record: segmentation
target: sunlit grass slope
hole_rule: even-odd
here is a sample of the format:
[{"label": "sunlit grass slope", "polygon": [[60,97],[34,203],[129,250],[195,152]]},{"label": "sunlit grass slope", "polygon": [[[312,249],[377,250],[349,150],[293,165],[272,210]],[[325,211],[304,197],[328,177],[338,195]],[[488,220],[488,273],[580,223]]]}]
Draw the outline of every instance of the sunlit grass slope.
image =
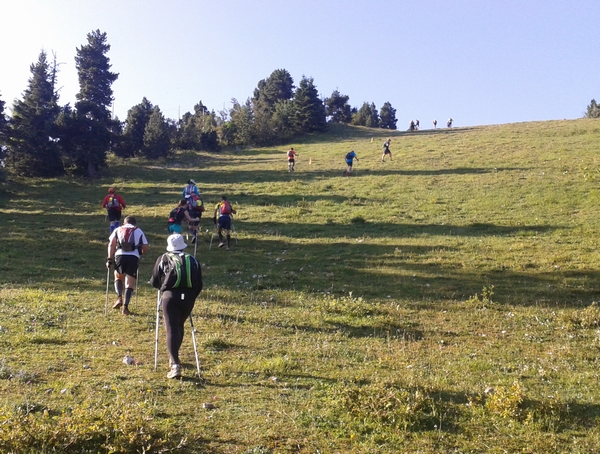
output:
[{"label": "sunlit grass slope", "polygon": [[[600,123],[592,119],[404,132],[333,126],[328,133],[283,146],[211,153],[180,152],[165,162],[113,159],[100,180],[10,180],[0,192],[0,224],[4,231],[0,258],[0,452],[143,452],[342,453],[349,452],[595,452],[600,441],[599,326],[599,238]],[[166,245],[166,218],[189,177],[196,181],[207,206],[196,254],[203,266],[205,288],[193,311],[204,381],[194,377],[195,363],[189,329],[183,344],[184,380],[166,380],[167,356],[161,327],[158,372],[153,371],[156,292],[147,284],[154,261]],[[141,261],[139,289],[127,318],[111,311],[105,316],[107,222],[100,204],[109,186],[115,186],[151,242],[151,250]],[[213,206],[224,193],[237,209],[233,250],[209,249]],[[351,177],[343,177],[345,153],[354,149],[359,157]],[[292,145],[299,154],[295,173],[288,173],[285,152]],[[381,144],[390,136],[393,161],[381,162]],[[121,363],[126,353],[136,358],[135,367]]]}]

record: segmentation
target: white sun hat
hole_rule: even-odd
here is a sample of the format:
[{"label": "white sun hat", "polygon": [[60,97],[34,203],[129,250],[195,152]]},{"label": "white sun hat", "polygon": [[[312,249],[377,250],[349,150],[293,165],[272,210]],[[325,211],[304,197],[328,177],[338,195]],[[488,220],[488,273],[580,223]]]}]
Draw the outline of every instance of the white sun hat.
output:
[{"label": "white sun hat", "polygon": [[167,251],[170,252],[180,251],[188,247],[184,240],[182,234],[177,233],[170,235],[167,239]]}]

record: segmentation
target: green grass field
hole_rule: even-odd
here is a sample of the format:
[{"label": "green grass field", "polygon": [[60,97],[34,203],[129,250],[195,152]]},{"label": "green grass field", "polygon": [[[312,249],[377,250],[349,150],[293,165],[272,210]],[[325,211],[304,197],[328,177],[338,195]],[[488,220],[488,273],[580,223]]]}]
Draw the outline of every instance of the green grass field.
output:
[{"label": "green grass field", "polygon": [[[0,452],[395,453],[598,452],[600,444],[600,331],[599,282],[600,121],[576,120],[402,132],[335,126],[327,133],[285,146],[216,153],[181,152],[164,162],[112,159],[101,180],[9,180],[0,193],[0,223],[4,231],[0,257]],[[197,379],[189,327],[182,349],[184,380],[167,380],[168,358],[161,325],[158,372],[153,370],[156,291],[147,284],[155,259],[166,249],[166,220],[188,178],[195,179],[207,205],[197,256],[203,267],[205,287],[193,312],[204,380]],[[115,185],[150,241],[150,252],[141,260],[139,289],[131,304],[131,318],[110,310],[105,318],[107,221],[100,206],[108,187]],[[209,249],[212,208],[224,193],[237,210],[233,250]],[[360,159],[351,178],[342,176],[345,153],[353,148]],[[295,173],[288,173],[285,152],[292,145],[299,154]],[[381,163],[381,144],[390,136],[394,161]],[[137,361],[133,367],[121,362],[128,353]],[[115,298],[111,281],[110,304]]]}]

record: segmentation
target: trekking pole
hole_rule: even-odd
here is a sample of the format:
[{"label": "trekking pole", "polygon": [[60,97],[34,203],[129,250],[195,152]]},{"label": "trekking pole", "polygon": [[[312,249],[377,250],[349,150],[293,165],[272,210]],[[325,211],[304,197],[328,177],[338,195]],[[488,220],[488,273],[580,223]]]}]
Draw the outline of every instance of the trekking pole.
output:
[{"label": "trekking pole", "polygon": [[195,357],[197,368],[198,378],[202,378],[201,375],[199,359],[197,349],[197,347],[195,335],[195,329],[193,324],[191,312],[189,316],[189,317],[191,328],[193,345],[194,349]]},{"label": "trekking pole", "polygon": [[108,295],[109,291],[110,275],[110,266],[107,270],[107,275],[106,282],[107,280],[106,287],[106,291],[105,310],[105,316],[107,316],[108,312]]},{"label": "trekking pole", "polygon": [[158,290],[157,293],[156,319],[155,340],[155,346],[154,367],[154,371],[158,370],[157,369],[158,359],[158,344],[159,340],[158,338],[159,334],[160,304],[160,290]]},{"label": "trekking pole", "polygon": [[136,271],[136,286],[135,290],[136,294],[136,308],[138,304],[138,303],[139,283],[139,266],[138,269]]},{"label": "trekking pole", "polygon": [[198,239],[199,241],[198,237],[199,227],[196,231],[196,234],[194,244],[194,258],[196,258],[197,249]]},{"label": "trekking pole", "polygon": [[211,249],[212,245],[215,232],[216,228],[215,226],[215,228],[211,233],[211,237],[209,246],[209,250]]}]

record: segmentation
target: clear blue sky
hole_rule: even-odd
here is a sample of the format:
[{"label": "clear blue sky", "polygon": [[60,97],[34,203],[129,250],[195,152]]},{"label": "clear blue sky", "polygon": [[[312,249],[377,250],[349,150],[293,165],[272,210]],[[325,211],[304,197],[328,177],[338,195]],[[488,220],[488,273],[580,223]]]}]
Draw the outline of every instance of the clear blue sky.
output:
[{"label": "clear blue sky", "polygon": [[349,103],[356,108],[364,102],[374,102],[378,109],[388,100],[397,111],[398,129],[405,129],[411,119],[419,119],[423,128],[429,128],[434,118],[442,125],[451,116],[456,126],[493,124],[582,117],[592,97],[600,101],[600,0],[252,0],[0,0],[0,97],[9,107],[27,86],[30,65],[36,61],[42,48],[59,59],[60,104],[74,103],[78,85],[74,59],[77,47],[87,43],[86,34],[97,29],[107,33],[112,70],[120,75],[113,85],[115,114],[124,121],[128,110],[145,96],[168,117],[176,119],[201,100],[212,111],[231,107],[232,97],[242,102],[251,96],[259,80],[268,77],[274,69],[287,69],[297,85],[303,75],[312,77],[322,97],[330,96],[335,89],[350,97]]}]

